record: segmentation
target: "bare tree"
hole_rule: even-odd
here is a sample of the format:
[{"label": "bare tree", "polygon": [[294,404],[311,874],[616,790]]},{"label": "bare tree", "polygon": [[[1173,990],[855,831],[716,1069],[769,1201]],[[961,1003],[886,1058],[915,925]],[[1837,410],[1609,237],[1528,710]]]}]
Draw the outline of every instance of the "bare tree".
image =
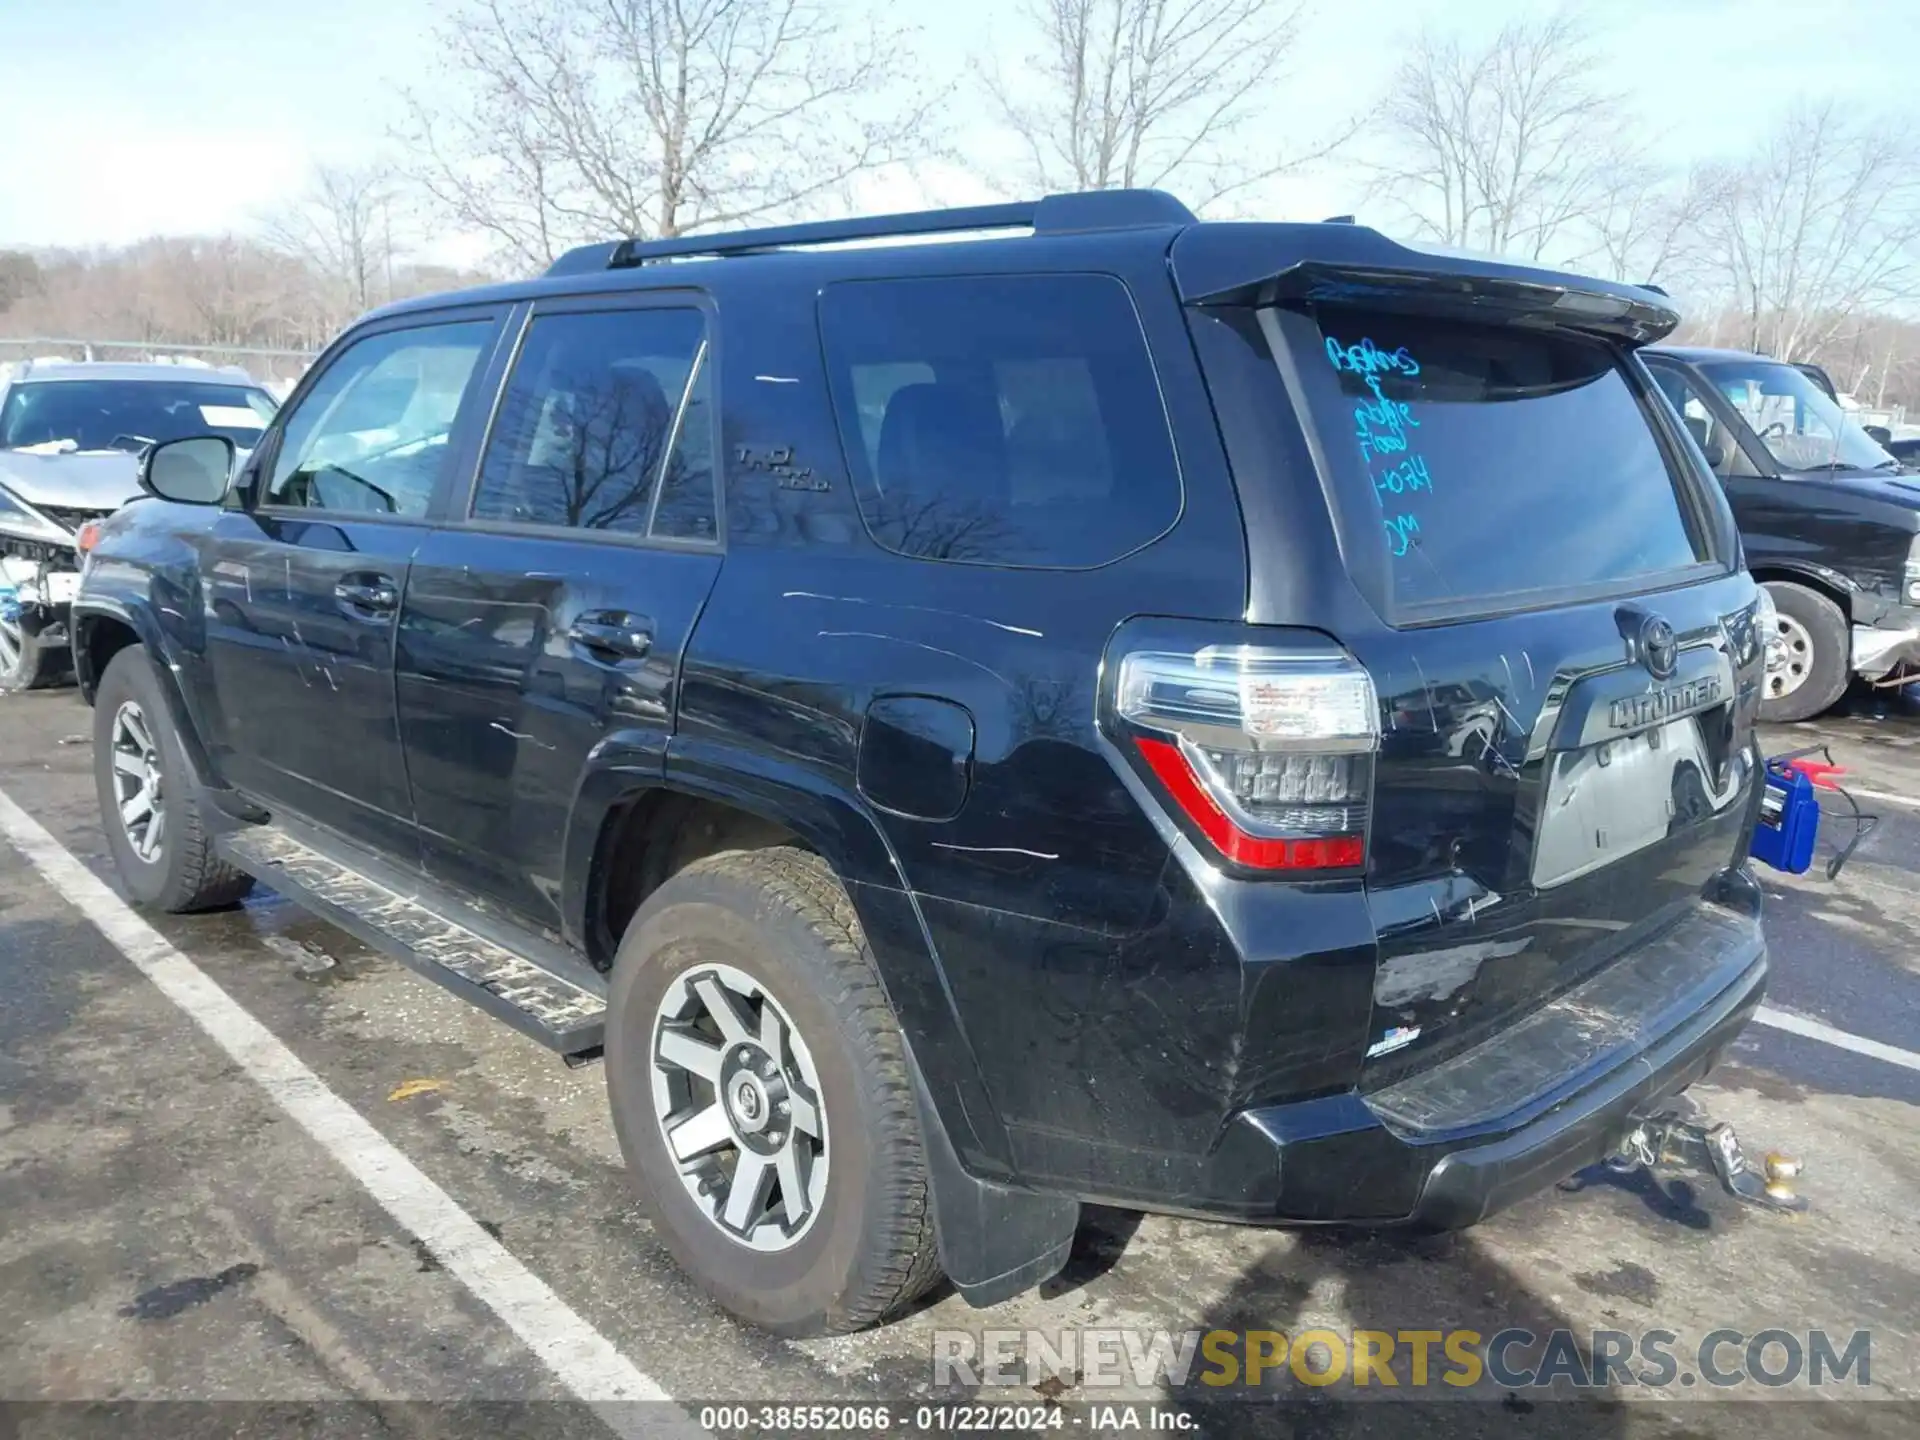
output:
[{"label": "bare tree", "polygon": [[264,232],[272,245],[303,261],[328,282],[331,293],[323,297],[330,326],[335,326],[393,297],[396,211],[400,203],[396,180],[386,168],[377,164],[358,167],[315,165],[307,189],[292,203],[267,221]]},{"label": "bare tree", "polygon": [[1025,181],[1043,190],[1088,190],[1139,186],[1178,188],[1196,205],[1205,206],[1324,156],[1352,134],[1350,125],[1295,150],[1248,135],[1265,97],[1277,88],[1297,38],[1299,6],[1276,0],[1029,0],[1026,17],[1042,36],[1042,46],[1011,79],[996,61],[986,66],[981,79],[1001,118],[1018,138],[1028,157]]},{"label": "bare tree", "polygon": [[416,177],[454,223],[487,234],[516,265],[538,269],[573,242],[617,236],[664,236],[791,215],[843,191],[857,177],[913,159],[922,150],[936,98],[912,86],[904,34],[846,18],[831,0],[462,0],[439,32],[459,98],[445,104],[414,94],[405,139],[418,158]]},{"label": "bare tree", "polygon": [[1850,113],[1830,103],[1795,107],[1752,160],[1716,171],[1714,198],[1703,219],[1703,237],[1731,280],[1732,301],[1740,316],[1740,344],[1783,359],[1814,359],[1865,311],[1909,299],[1920,276],[1920,147],[1905,126]]},{"label": "bare tree", "polygon": [[1613,146],[1625,119],[1620,100],[1595,86],[1596,57],[1589,33],[1569,11],[1510,23],[1478,48],[1428,28],[1412,41],[1378,117],[1390,157],[1377,167],[1379,194],[1403,207],[1412,223],[1441,242],[1539,259],[1567,244],[1571,230],[1588,221],[1620,166]]},{"label": "bare tree", "polygon": [[1710,173],[1695,171],[1678,173],[1618,151],[1596,170],[1593,199],[1583,220],[1590,226],[1593,248],[1588,257],[1610,277],[1635,284],[1658,283],[1667,288],[1701,278],[1709,265],[1699,238],[1703,220],[1718,198],[1716,181]]}]

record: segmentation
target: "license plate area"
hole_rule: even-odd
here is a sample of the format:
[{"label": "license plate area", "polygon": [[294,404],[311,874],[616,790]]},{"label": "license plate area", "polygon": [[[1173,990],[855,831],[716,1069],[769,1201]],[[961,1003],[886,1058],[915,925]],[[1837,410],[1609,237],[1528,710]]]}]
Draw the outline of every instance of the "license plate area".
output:
[{"label": "license plate area", "polygon": [[1745,748],[1728,746],[1729,716],[1725,705],[1547,756],[1547,780],[1532,868],[1532,885],[1542,890],[1574,880],[1724,813],[1739,798],[1750,759]]}]

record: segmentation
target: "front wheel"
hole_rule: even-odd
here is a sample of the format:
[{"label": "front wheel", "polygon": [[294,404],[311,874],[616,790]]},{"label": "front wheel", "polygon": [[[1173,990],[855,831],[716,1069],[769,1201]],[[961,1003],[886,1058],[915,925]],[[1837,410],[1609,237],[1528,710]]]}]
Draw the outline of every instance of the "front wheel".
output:
[{"label": "front wheel", "polygon": [[212,835],[213,809],[193,772],[174,729],[164,693],[143,646],[131,645],[115,654],[98,683],[94,710],[94,768],[104,831],[122,881],[136,902],[178,914],[237,903],[252,887],[251,877],[215,857]]},{"label": "front wheel", "polygon": [[664,883],[636,913],[616,957],[607,1018],[606,1062],[613,1118],[624,1156],[660,1235],[679,1265],[730,1311],[753,1324],[790,1337],[845,1332],[876,1323],[926,1291],[939,1274],[916,1104],[902,1039],[850,903],[829,868],[814,854],[778,847],[716,855],[694,862]]},{"label": "front wheel", "polygon": [[65,643],[47,644],[22,626],[16,603],[0,600],[0,691],[23,691],[58,684],[71,679],[72,673],[69,647]]},{"label": "front wheel", "polygon": [[1851,662],[1850,630],[1845,616],[1831,600],[1811,588],[1790,582],[1770,581],[1765,584],[1776,610],[1776,635],[1770,637],[1761,711],[1764,722],[1785,723],[1806,720],[1823,713],[1839,700],[1847,688]]}]

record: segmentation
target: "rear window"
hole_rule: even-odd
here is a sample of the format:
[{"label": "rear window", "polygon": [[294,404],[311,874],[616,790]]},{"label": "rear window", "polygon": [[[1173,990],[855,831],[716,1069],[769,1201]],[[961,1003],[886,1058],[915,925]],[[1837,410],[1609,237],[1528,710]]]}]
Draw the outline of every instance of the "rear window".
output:
[{"label": "rear window", "polygon": [[1314,314],[1319,345],[1298,360],[1303,387],[1352,532],[1370,532],[1385,550],[1394,608],[1442,607],[1533,592],[1631,586],[1707,559],[1645,408],[1613,351],[1600,342],[1560,333],[1324,306]]},{"label": "rear window", "polygon": [[821,323],[837,419],[866,525],[881,545],[918,558],[1020,566],[1083,568],[1107,563],[1150,542],[1172,525],[1181,509],[1181,482],[1159,388],[1132,300],[1121,282],[1098,274],[940,278],[850,282],[828,287],[821,301]]}]

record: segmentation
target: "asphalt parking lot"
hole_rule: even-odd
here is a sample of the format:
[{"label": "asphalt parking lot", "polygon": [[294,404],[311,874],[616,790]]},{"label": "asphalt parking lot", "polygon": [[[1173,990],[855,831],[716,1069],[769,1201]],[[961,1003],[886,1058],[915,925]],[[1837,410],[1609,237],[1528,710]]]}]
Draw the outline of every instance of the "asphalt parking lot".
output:
[{"label": "asphalt parking lot", "polygon": [[[0,702],[0,794],[0,831],[0,1083],[0,1402],[186,1402],[139,1415],[256,1434],[523,1434],[695,1425],[719,1401],[749,1409],[711,1417],[727,1433],[763,1430],[762,1403],[1143,1401],[1145,1424],[1173,1415],[1202,1433],[1648,1435],[1913,1434],[1920,1425],[1920,1069],[1920,713],[1871,707],[1769,736],[1772,750],[1827,741],[1880,821],[1839,879],[1769,877],[1774,1023],[1754,1026],[1699,1097],[1754,1145],[1800,1155],[1812,1213],[1790,1218],[1744,1208],[1697,1174],[1598,1176],[1536,1198],[1463,1236],[1406,1238],[1275,1232],[1104,1212],[1091,1215],[1067,1272],[1040,1291],[982,1313],[945,1294],[885,1330],[789,1344],[735,1326],[674,1271],[625,1189],[597,1067],[569,1071],[536,1046],[265,892],[230,914],[156,921],[158,944],[60,854],[110,877],[92,795],[88,712],[71,691]],[[1326,1404],[1331,1390],[1295,1386],[1293,1407],[1166,1382],[1093,1389],[1084,1362],[1063,1378],[977,1391],[932,1366],[943,1332],[1266,1330],[1497,1330],[1674,1331],[1687,1373],[1694,1343],[1712,1331],[1871,1332],[1871,1379],[1824,1387],[1678,1383],[1602,1409],[1489,1385],[1420,1405],[1376,1389],[1366,1404]],[[60,1434],[103,1413],[34,1406],[0,1411],[0,1434]],[[1073,1410],[1069,1429],[1124,1432],[1125,1415]]]}]

